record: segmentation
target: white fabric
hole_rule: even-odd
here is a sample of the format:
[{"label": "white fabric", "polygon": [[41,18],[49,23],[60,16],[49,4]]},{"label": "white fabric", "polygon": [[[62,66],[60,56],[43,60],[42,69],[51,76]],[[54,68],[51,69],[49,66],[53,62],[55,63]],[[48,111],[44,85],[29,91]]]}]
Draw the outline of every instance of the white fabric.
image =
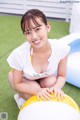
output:
[{"label": "white fabric", "polygon": [[30,44],[27,42],[23,43],[20,47],[16,48],[9,56],[7,60],[10,66],[11,67],[16,69],[17,70],[23,71],[23,76],[28,79],[31,80],[33,80],[45,77],[52,75],[56,75],[55,74],[57,71],[58,65],[61,59],[63,59],[68,53],[70,49],[70,47],[66,44],[62,43],[58,40],[53,40],[49,39],[49,41],[51,45],[52,53],[49,59],[48,58],[49,63],[46,71],[43,73],[38,74],[34,69],[32,66],[30,59]]},{"label": "white fabric", "polygon": [[20,98],[19,94],[15,94],[14,97],[16,103],[19,109],[20,109],[25,102],[27,100],[24,100],[21,96]]}]

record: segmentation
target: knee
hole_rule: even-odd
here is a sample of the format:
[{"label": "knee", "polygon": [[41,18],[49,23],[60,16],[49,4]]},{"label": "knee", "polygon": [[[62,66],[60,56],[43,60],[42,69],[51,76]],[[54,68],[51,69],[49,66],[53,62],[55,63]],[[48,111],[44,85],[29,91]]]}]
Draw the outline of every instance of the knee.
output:
[{"label": "knee", "polygon": [[52,87],[56,82],[56,77],[50,76],[52,77],[47,78],[47,81],[46,79],[44,83],[45,87]]},{"label": "knee", "polygon": [[56,77],[52,76],[45,78],[40,81],[41,88],[42,87],[50,87],[54,86],[54,85],[56,82]]}]

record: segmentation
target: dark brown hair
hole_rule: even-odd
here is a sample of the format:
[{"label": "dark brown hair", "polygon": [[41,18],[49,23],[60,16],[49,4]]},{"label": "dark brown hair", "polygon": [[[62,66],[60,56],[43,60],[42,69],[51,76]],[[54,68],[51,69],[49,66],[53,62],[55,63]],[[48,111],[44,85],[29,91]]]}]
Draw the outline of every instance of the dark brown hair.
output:
[{"label": "dark brown hair", "polygon": [[45,25],[47,25],[47,21],[46,17],[43,12],[37,9],[30,9],[32,10],[28,10],[22,17],[21,22],[21,28],[24,34],[26,28],[29,29],[31,29],[31,24],[30,23],[32,19],[33,23],[37,26],[38,25],[41,25],[37,22],[36,18],[40,18]]}]

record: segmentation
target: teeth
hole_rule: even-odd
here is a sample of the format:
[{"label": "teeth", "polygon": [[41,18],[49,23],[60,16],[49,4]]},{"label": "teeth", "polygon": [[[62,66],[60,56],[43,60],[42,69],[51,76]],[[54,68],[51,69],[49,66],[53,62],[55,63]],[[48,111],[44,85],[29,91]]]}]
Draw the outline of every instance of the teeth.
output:
[{"label": "teeth", "polygon": [[33,41],[35,44],[37,44],[41,41],[40,40],[37,40]]}]

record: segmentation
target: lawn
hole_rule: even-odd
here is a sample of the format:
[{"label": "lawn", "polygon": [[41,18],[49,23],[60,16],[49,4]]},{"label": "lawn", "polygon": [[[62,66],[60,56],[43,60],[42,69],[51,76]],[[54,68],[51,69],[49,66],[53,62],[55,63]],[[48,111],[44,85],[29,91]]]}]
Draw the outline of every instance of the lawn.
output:
[{"label": "lawn", "polygon": [[[19,112],[19,110],[13,98],[13,96],[15,93],[11,88],[8,82],[8,72],[10,69],[8,65],[6,60],[11,51],[15,48],[21,44],[25,41],[25,39],[21,30],[20,26],[20,22],[21,16],[0,16],[0,112],[7,112],[8,114],[8,120],[16,120],[17,118],[17,116]],[[60,38],[68,34],[69,34],[69,23],[63,21],[53,20],[49,20],[49,21],[51,25],[52,26],[51,31],[49,35],[49,38]],[[63,89],[65,93],[71,96],[76,102],[80,107],[80,89],[67,83],[66,83]]]}]

